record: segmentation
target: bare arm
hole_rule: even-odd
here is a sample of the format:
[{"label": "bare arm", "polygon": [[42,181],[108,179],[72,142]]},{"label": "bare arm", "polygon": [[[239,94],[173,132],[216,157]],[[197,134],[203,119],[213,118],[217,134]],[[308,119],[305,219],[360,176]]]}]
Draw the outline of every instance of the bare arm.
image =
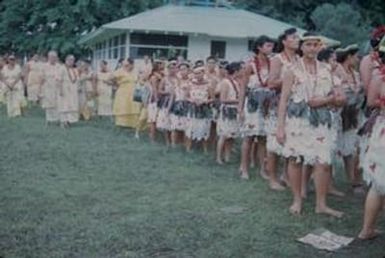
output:
[{"label": "bare arm", "polygon": [[369,85],[368,90],[368,95],[367,93],[368,99],[367,98],[368,104],[368,106],[373,108],[380,107],[381,105],[381,103],[379,99],[380,95],[380,88],[383,82],[381,79],[382,78],[375,77],[377,78],[372,79]]},{"label": "bare arm", "polygon": [[287,110],[287,106],[289,98],[291,94],[291,90],[294,83],[294,75],[292,71],[288,71],[284,73],[283,81],[281,95],[278,108],[278,115],[277,130],[276,134],[277,140],[280,144],[284,144],[285,140],[285,123]]},{"label": "bare arm", "polygon": [[309,99],[307,104],[311,107],[314,108],[323,107],[328,105],[332,105],[335,101],[335,97],[334,94],[332,94],[325,97],[321,97],[315,96],[317,97],[311,97],[313,98]]},{"label": "bare arm", "polygon": [[285,123],[287,107],[288,101],[291,94],[291,90],[294,83],[294,75],[292,71],[287,71],[284,76],[283,80],[282,89],[281,95],[278,108],[278,121],[277,126],[281,128],[283,128]]},{"label": "bare arm", "polygon": [[371,63],[371,59],[370,56],[365,56],[362,60],[360,64],[359,70],[362,82],[363,82],[364,89],[366,93],[367,93],[372,75],[372,71],[373,71]]},{"label": "bare arm", "polygon": [[238,104],[238,112],[241,113],[243,112],[245,103],[246,95],[247,83],[240,83],[239,99]]},{"label": "bare arm", "polygon": [[283,80],[281,79],[282,65],[281,61],[278,57],[274,57],[271,61],[271,66],[269,74],[268,83],[268,88],[273,89],[280,89],[282,86],[282,82]]}]

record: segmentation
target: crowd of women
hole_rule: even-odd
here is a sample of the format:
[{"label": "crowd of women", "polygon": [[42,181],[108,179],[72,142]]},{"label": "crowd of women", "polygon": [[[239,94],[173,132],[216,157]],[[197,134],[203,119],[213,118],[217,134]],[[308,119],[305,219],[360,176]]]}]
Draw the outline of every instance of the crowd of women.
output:
[{"label": "crowd of women", "polygon": [[135,137],[139,138],[141,131],[148,130],[152,142],[159,141],[156,136],[160,134],[169,148],[181,146],[189,153],[194,146],[201,146],[206,154],[211,147],[216,149],[216,162],[222,165],[228,162],[234,153],[235,139],[241,139],[239,177],[245,180],[249,179],[249,169],[258,166],[260,176],[266,180],[272,190],[281,191],[288,187],[292,190],[293,201],[289,209],[293,215],[301,214],[303,202],[307,196],[309,182],[313,179],[315,187],[315,212],[342,218],[343,212],[328,207],[327,198],[329,194],[344,196],[333,185],[336,157],[341,158],[353,192],[362,192],[367,189],[362,186],[365,180],[368,184],[363,227],[358,238],[370,239],[377,235],[375,228],[376,221],[384,205],[385,187],[385,160],[383,156],[385,143],[385,27],[381,26],[374,31],[370,39],[372,51],[360,60],[358,45],[351,45],[334,49],[328,47],[320,36],[308,32],[300,37],[294,28],[284,31],[277,41],[262,35],[256,40],[253,59],[240,62],[219,61],[212,57],[192,63],[182,59],[158,60],[151,61],[147,56],[142,64],[136,68],[132,59],[122,60],[118,68],[111,72],[106,61],[101,61],[94,73],[88,61],[76,62],[74,55],[68,55],[62,65],[55,51],[50,51],[44,61],[36,54],[22,69],[17,63],[13,54],[0,60],[0,100],[6,104],[8,117],[20,116],[27,103],[25,97],[45,110],[47,123],[59,123],[64,129],[80,119],[89,120],[96,116],[113,116],[116,126],[135,128]]}]

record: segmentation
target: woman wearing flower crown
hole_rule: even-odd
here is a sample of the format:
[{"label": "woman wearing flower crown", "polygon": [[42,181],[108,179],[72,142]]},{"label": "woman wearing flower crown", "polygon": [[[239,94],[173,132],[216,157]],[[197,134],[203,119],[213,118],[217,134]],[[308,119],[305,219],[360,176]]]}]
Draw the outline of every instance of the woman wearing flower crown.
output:
[{"label": "woman wearing flower crown", "polygon": [[204,66],[195,67],[193,71],[194,77],[189,88],[189,107],[187,124],[186,129],[186,149],[188,152],[191,151],[193,141],[202,142],[203,149],[206,154],[208,151],[208,141],[210,134],[212,111],[210,104],[211,104],[212,97],[210,94],[210,82],[204,79],[204,74],[205,70]]},{"label": "woman wearing flower crown", "polygon": [[282,153],[288,160],[288,173],[293,196],[293,202],[289,209],[291,213],[296,215],[301,213],[302,207],[301,185],[302,181],[302,169],[305,164],[312,166],[314,171],[314,178],[316,189],[316,203],[315,212],[329,215],[337,217],[341,217],[344,214],[327,206],[326,198],[328,193],[331,175],[331,163],[335,147],[336,131],[333,126],[332,107],[337,106],[338,100],[333,91],[333,86],[332,77],[327,67],[319,62],[316,58],[322,42],[322,38],[310,33],[306,33],[302,39],[300,48],[303,54],[298,63],[285,72],[283,78],[282,93],[279,104],[278,113],[277,140],[283,147]]}]

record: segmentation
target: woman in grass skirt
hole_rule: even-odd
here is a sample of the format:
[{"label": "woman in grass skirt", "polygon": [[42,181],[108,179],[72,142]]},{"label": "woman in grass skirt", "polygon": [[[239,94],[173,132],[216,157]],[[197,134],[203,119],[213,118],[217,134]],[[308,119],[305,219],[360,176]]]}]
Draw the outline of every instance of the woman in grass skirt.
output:
[{"label": "woman in grass skirt", "polygon": [[366,157],[362,165],[366,179],[370,187],[366,200],[364,218],[362,229],[358,236],[361,239],[373,239],[378,235],[378,231],[376,229],[376,222],[384,205],[385,197],[385,161],[384,157],[385,147],[385,64],[385,42],[383,39],[380,45],[380,49],[381,65],[379,69],[376,69],[374,73],[368,89],[368,106],[377,110],[374,114],[369,122],[367,122],[373,125],[365,127],[369,129],[366,133],[369,135],[367,148],[364,151]]},{"label": "woman in grass skirt", "polygon": [[[278,105],[283,79],[283,74],[289,69],[297,64],[299,59],[297,54],[299,43],[299,37],[295,28],[291,28],[284,31],[282,35],[279,36],[277,46],[278,54],[271,59],[271,66],[268,81],[268,87],[276,92],[275,96],[270,102],[268,117],[268,121],[266,126],[267,136],[267,142],[266,146],[267,150],[267,171],[269,175],[270,186],[273,190],[277,185],[279,189],[280,181],[277,177],[277,172],[279,157],[282,156],[282,145],[279,144],[276,139],[277,119]],[[283,175],[283,180],[289,185],[286,168],[284,168]]]},{"label": "woman in grass skirt", "polygon": [[253,156],[254,152],[252,152],[254,141],[257,141],[257,152],[260,168],[260,175],[267,179],[265,172],[266,144],[266,131],[267,115],[271,98],[274,96],[274,92],[267,87],[268,76],[270,71],[270,61],[269,56],[272,52],[274,45],[273,41],[266,36],[262,36],[257,39],[255,47],[255,53],[256,55],[248,67],[248,80],[247,87],[242,87],[240,97],[240,106],[239,106],[242,123],[241,129],[241,134],[243,138],[240,170],[242,178],[247,179],[249,178],[248,170],[250,162],[250,156]]},{"label": "woman in grass skirt", "polygon": [[170,112],[171,128],[171,139],[172,147],[176,147],[176,145],[180,139],[184,139],[184,133],[186,129],[188,108],[188,98],[190,82],[188,75],[189,75],[189,65],[186,63],[182,63],[178,65],[179,71],[179,82],[173,90],[172,99],[172,104]]},{"label": "woman in grass skirt", "polygon": [[353,187],[359,186],[360,182],[358,170],[358,153],[359,141],[358,130],[360,115],[360,109],[362,105],[364,96],[363,95],[363,89],[358,72],[354,70],[358,63],[358,56],[357,54],[359,49],[357,45],[350,45],[343,49],[336,49],[337,61],[340,65],[337,73],[341,81],[341,85],[347,100],[341,112],[341,127],[338,134],[337,143],[337,153],[343,158],[345,167],[346,174],[348,175],[349,180]]},{"label": "woman in grass skirt", "polygon": [[293,202],[290,208],[291,214],[300,214],[302,209],[302,201],[301,190],[302,176],[301,172],[304,164],[308,164],[314,167],[314,176],[316,188],[316,213],[322,213],[337,217],[341,217],[342,213],[328,207],[326,203],[326,198],[330,183],[330,177],[331,173],[330,168],[335,147],[336,133],[332,125],[333,124],[332,111],[331,107],[337,105],[338,98],[333,92],[332,76],[326,66],[317,61],[316,58],[322,42],[321,38],[315,35],[309,33],[304,35],[302,40],[301,49],[303,56],[298,64],[290,70],[285,72],[283,79],[283,85],[282,94],[279,105],[278,116],[277,141],[283,145],[283,153],[284,157],[288,158],[288,171],[290,183],[293,195]]},{"label": "woman in grass skirt", "polygon": [[211,100],[210,91],[210,82],[206,81],[204,77],[205,68],[203,66],[199,66],[194,68],[194,78],[191,83],[190,87],[189,96],[189,105],[188,120],[186,130],[186,149],[189,153],[191,150],[193,141],[202,142],[204,152],[207,153],[208,149],[208,141],[210,134],[212,112],[210,104]]},{"label": "woman in grass skirt", "polygon": [[239,96],[240,86],[237,80],[241,67],[240,63],[233,62],[226,67],[228,75],[228,77],[221,82],[220,89],[220,103],[219,116],[217,122],[217,134],[219,138],[217,144],[217,156],[216,160],[218,164],[223,164],[223,155],[225,163],[229,161],[232,144],[233,140],[239,136],[239,123],[238,114]]},{"label": "woman in grass skirt", "polygon": [[168,73],[163,79],[160,84],[158,91],[158,99],[157,103],[158,109],[158,115],[156,121],[156,128],[164,133],[166,144],[168,147],[171,142],[171,125],[170,112],[172,101],[172,93],[179,83],[179,79],[177,77],[177,68],[176,61],[172,60],[168,65]]}]

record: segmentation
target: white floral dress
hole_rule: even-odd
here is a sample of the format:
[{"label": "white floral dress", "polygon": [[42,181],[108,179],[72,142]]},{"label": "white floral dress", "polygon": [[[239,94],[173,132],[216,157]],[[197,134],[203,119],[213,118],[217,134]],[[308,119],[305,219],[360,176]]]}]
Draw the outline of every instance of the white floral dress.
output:
[{"label": "white floral dress", "polygon": [[198,141],[202,140],[206,140],[210,137],[211,119],[211,115],[208,115],[211,111],[209,104],[197,105],[196,102],[205,102],[209,100],[209,83],[199,84],[193,81],[190,87],[189,98],[190,96],[189,107],[189,111],[186,129],[185,133],[187,138]]}]

